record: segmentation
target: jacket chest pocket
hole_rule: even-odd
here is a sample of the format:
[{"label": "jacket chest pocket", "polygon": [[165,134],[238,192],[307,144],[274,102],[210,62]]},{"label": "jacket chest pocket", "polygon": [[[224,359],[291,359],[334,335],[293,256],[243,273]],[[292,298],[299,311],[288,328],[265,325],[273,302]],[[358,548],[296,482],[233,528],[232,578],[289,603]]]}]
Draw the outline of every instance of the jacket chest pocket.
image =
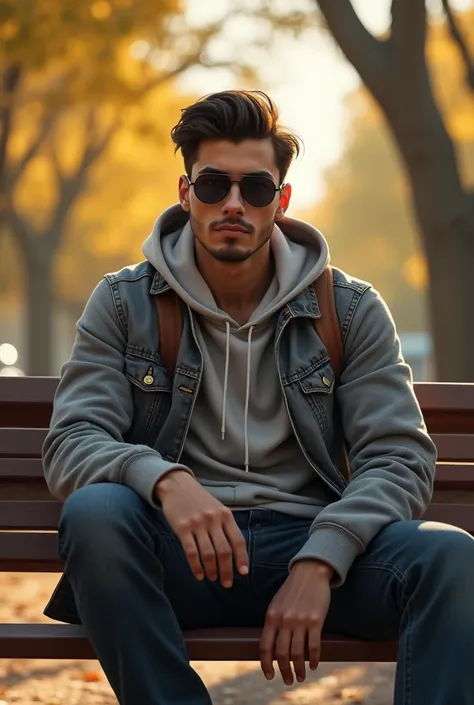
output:
[{"label": "jacket chest pocket", "polygon": [[170,410],[172,388],[165,368],[160,364],[136,353],[127,352],[125,358],[125,374],[132,386],[133,410],[133,421],[129,432],[131,436],[130,441],[134,443],[153,446],[163,422]]},{"label": "jacket chest pocket", "polygon": [[331,365],[327,362],[300,379],[299,384],[305,404],[307,404],[319,425],[324,438],[327,442],[332,438],[333,432],[334,396],[335,377]]}]

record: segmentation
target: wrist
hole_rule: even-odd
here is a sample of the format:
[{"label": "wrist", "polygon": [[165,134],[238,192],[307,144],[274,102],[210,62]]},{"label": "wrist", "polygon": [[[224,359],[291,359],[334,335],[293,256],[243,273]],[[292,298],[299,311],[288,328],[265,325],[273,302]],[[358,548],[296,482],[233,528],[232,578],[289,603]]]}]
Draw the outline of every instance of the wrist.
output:
[{"label": "wrist", "polygon": [[154,493],[160,502],[163,498],[171,491],[176,488],[177,482],[180,476],[185,475],[190,475],[186,471],[178,469],[177,470],[173,470],[167,473],[159,479],[155,485]]},{"label": "wrist", "polygon": [[298,570],[298,572],[312,572],[316,574],[321,578],[326,579],[330,582],[335,574],[335,571],[333,567],[327,563],[318,559],[313,559],[305,558],[295,563],[292,568],[291,572]]}]

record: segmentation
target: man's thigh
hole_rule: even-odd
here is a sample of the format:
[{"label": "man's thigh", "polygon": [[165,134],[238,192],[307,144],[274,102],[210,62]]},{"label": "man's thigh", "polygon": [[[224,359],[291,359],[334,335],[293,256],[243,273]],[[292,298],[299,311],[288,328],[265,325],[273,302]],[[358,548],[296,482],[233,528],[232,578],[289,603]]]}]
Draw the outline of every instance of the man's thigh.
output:
[{"label": "man's thigh", "polygon": [[465,533],[455,527],[438,523],[412,520],[395,522],[384,527],[368,546],[364,554],[356,559],[343,586],[333,591],[330,609],[325,627],[329,631],[369,639],[398,639],[406,603],[431,565],[435,565],[443,552],[450,553],[450,546],[454,547],[465,538]]},{"label": "man's thigh", "polygon": [[[423,522],[397,522],[384,528],[369,545],[365,553],[356,559],[343,586],[332,591],[331,604],[323,631],[370,639],[398,639],[406,576],[413,555],[417,550],[415,538],[418,527]],[[311,520],[301,519],[273,512],[253,511],[249,527],[249,547],[251,558],[251,590],[261,624],[263,623],[269,604],[288,576],[288,564],[308,539]]]}]

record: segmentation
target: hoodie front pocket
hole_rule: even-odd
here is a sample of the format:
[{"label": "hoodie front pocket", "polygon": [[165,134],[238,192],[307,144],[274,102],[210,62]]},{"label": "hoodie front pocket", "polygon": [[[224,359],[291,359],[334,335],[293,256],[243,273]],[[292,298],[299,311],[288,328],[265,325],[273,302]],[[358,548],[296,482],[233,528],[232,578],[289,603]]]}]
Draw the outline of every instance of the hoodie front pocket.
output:
[{"label": "hoodie front pocket", "polygon": [[132,385],[133,409],[133,422],[130,431],[132,438],[132,442],[153,446],[161,426],[169,411],[171,404],[171,386],[165,368],[147,356],[141,356],[135,353],[127,353],[125,357],[125,375]]}]

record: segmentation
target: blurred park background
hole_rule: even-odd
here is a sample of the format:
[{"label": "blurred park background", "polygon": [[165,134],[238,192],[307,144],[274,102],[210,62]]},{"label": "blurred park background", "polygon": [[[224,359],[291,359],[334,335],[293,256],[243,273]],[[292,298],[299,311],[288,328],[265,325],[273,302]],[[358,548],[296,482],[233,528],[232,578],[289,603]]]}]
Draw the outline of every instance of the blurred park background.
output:
[{"label": "blurred park background", "polygon": [[474,229],[474,2],[465,0],[381,0],[97,0],[0,0],[0,374],[57,374],[70,351],[77,321],[89,294],[104,273],[141,259],[141,245],[161,211],[177,200],[177,181],[182,169],[180,156],[174,156],[169,134],[183,107],[206,93],[234,87],[266,90],[278,104],[283,122],[301,134],[307,149],[289,171],[294,193],[290,215],[307,220],[323,231],[330,244],[333,264],[373,284],[384,295],[400,331],[403,349],[417,380],[474,381],[474,328],[472,324]]}]

